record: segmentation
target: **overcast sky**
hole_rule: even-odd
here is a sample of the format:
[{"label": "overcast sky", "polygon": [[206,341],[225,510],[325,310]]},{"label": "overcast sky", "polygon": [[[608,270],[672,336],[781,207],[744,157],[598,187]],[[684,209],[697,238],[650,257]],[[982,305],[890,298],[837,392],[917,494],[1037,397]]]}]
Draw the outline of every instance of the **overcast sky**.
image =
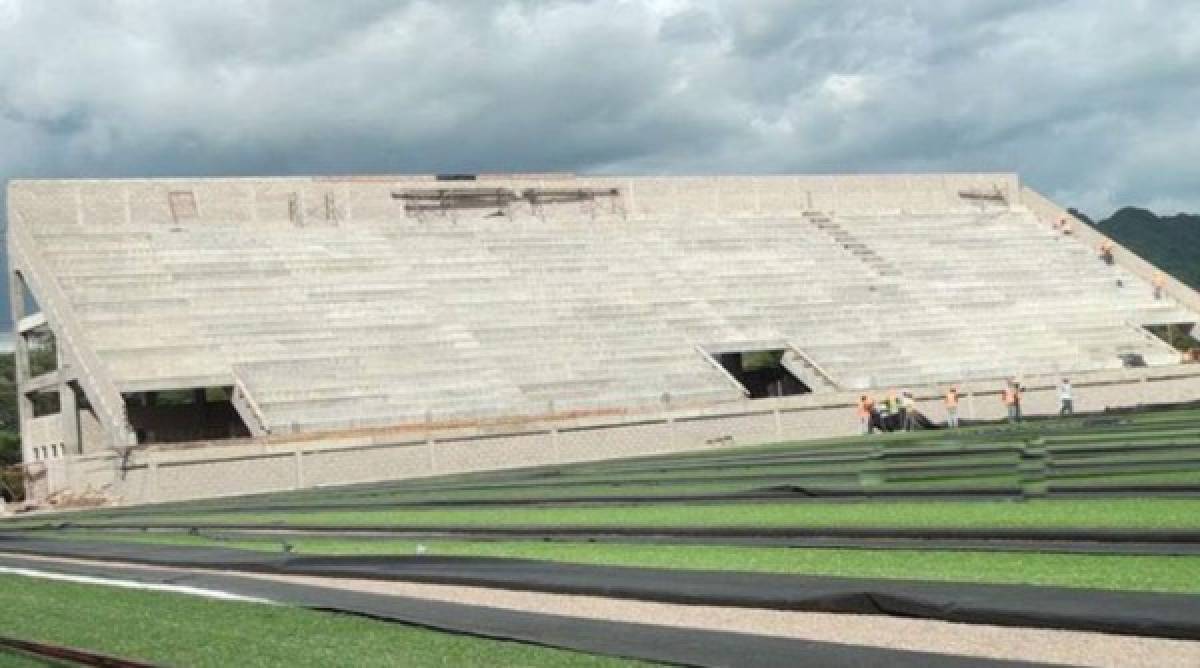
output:
[{"label": "overcast sky", "polygon": [[1014,170],[1059,201],[1100,217],[1127,203],[1169,213],[1200,208],[1200,5],[1186,0],[961,1],[641,0],[578,1],[184,0],[0,0],[0,176],[9,177],[553,170],[614,173],[824,172]]}]

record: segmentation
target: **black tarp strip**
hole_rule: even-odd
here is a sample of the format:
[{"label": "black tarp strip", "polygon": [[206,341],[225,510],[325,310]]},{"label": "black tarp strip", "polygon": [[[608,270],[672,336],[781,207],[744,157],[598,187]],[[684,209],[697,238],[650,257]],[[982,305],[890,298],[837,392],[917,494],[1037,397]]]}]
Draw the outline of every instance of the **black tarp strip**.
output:
[{"label": "black tarp strip", "polygon": [[[487,538],[526,537],[545,538],[586,538],[592,536],[623,537],[654,536],[700,538],[747,538],[766,537],[802,539],[821,538],[1004,541],[1036,541],[1162,544],[1200,544],[1200,530],[1159,530],[1070,528],[894,527],[804,527],[680,526],[572,525],[523,526],[351,525],[327,525],[317,524],[291,525],[276,523],[245,524],[212,522],[177,523],[77,523],[49,524],[12,530],[25,532],[63,529],[104,530],[255,531],[337,536],[445,534],[469,535]],[[0,532],[0,546],[11,540],[19,540],[20,536]]]},{"label": "black tarp strip", "polygon": [[202,567],[265,573],[408,581],[659,601],[669,603],[915,617],[956,622],[1061,629],[1200,640],[1200,596],[1014,585],[953,583],[749,573],[638,568],[479,557],[405,556],[338,557],[294,556],[212,548],[85,542],[42,541],[0,536],[0,551],[182,567]]},{"label": "black tarp strip", "polygon": [[311,609],[347,613],[440,631],[496,640],[512,641],[596,654],[690,666],[723,666],[772,667],[804,665],[840,667],[955,668],[975,666],[1013,666],[1033,664],[813,641],[567,617],[396,596],[392,596],[218,574],[199,573],[191,574],[167,573],[135,568],[53,563],[0,556],[0,564],[82,575],[209,588]]},{"label": "black tarp strip", "polygon": [[[423,532],[370,534],[334,534],[324,531],[319,537],[371,542],[393,540],[492,542],[557,542],[569,544],[619,544],[744,547],[766,548],[775,547],[821,549],[998,552],[1132,556],[1200,556],[1200,543],[1162,543],[1005,540],[991,539],[969,540],[897,538],[784,537],[762,536],[694,537],[679,535],[614,536],[601,534],[577,535],[565,537],[549,535],[484,536],[472,531],[455,531],[442,529]],[[278,547],[291,541],[315,537],[300,531],[266,529],[222,532],[188,531],[187,535],[196,536],[215,542],[255,542]],[[99,533],[144,535],[147,531],[119,529],[103,531]],[[68,529],[61,537],[73,540]]]}]

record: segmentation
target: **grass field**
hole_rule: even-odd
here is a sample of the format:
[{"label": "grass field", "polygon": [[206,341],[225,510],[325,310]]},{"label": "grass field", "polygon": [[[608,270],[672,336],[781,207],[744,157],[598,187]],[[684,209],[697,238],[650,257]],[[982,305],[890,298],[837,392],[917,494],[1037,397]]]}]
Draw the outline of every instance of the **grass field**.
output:
[{"label": "grass field", "polygon": [[[284,539],[296,553],[315,555],[413,555],[420,543],[425,554],[482,556],[607,565],[940,581],[1002,583],[1200,594],[1200,557],[971,550],[799,548],[622,542],[618,537],[595,543],[582,540],[478,540],[450,537],[413,540],[331,536],[291,536],[271,540],[204,528],[224,524],[286,529],[320,525],[417,528],[586,527],[789,529],[1094,529],[1200,531],[1200,411],[1169,411],[1120,417],[1096,424],[1080,420],[1042,421],[1013,429],[992,426],[951,432],[929,432],[709,450],[697,453],[284,492],[244,497],[21,518],[0,523],[0,531],[30,531],[30,535],[68,540],[132,541],[279,551]],[[808,498],[805,491],[917,493],[992,490],[995,495],[977,499],[863,497],[851,500]],[[104,530],[113,524],[173,526],[171,531],[135,532]],[[1060,498],[1046,491],[1089,487],[1099,498]],[[751,495],[743,500],[688,500],[683,496],[731,494]],[[1105,496],[1105,488],[1141,486],[1135,495]],[[772,489],[796,490],[795,496],[771,497]]]},{"label": "grass field", "polygon": [[[601,667],[644,664],[517,643],[489,640],[438,632],[352,616],[255,603],[220,601],[170,593],[121,589],[106,586],[50,581],[11,575],[0,575],[0,598],[11,613],[4,616],[4,635],[74,647],[167,665],[220,668],[266,666],[463,666],[472,665]],[[0,665],[19,665],[18,660],[0,652]]]}]

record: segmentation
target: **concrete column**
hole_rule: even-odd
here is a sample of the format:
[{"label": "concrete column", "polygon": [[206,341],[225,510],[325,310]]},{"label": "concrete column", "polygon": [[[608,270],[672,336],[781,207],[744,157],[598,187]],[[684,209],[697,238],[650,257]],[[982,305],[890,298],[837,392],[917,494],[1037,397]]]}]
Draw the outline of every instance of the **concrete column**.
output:
[{"label": "concrete column", "polygon": [[158,479],[158,463],[153,453],[147,450],[147,496],[146,503],[157,502],[160,498]]},{"label": "concrete column", "polygon": [[297,448],[294,452],[295,476],[295,485],[296,489],[303,489],[305,485],[304,454],[303,449]]},{"label": "concrete column", "polygon": [[780,405],[782,400],[781,397],[777,397],[772,411],[773,415],[775,430],[775,434],[776,440],[783,440],[783,429]]},{"label": "concrete column", "polygon": [[[29,380],[30,376],[27,341],[20,331],[14,331],[14,342],[15,378],[17,389],[16,401],[20,434],[24,435],[27,422],[33,418],[32,403],[23,391],[25,383]],[[24,286],[23,280],[16,271],[9,273],[10,309],[15,330],[19,322],[26,316]],[[33,461],[28,445],[23,438],[23,461]]]},{"label": "concrete column", "polygon": [[[79,414],[77,390],[72,382],[62,382],[59,388],[60,404],[61,408],[60,415],[60,427],[63,446],[67,453],[74,455],[82,454]],[[60,373],[65,373],[66,369],[60,368]]]}]

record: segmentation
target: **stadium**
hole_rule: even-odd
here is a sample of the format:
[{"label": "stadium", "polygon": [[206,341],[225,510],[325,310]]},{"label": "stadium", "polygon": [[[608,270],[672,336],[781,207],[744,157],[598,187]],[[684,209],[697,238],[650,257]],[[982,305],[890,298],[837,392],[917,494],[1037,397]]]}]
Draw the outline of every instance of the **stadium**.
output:
[{"label": "stadium", "polygon": [[[10,187],[10,251],[21,369],[30,370],[33,345],[58,355],[19,381],[25,461],[42,463],[33,495],[98,493],[126,503],[196,498],[685,450],[712,445],[856,434],[853,406],[860,393],[910,388],[927,414],[937,417],[946,384],[962,385],[969,419],[1000,417],[1000,384],[1012,377],[1025,383],[1027,413],[1056,410],[1058,377],[1071,375],[1087,410],[1198,399],[1200,370],[1146,328],[1196,323],[1200,296],[1176,281],[1156,300],[1151,285],[1154,269],[1126,251],[1110,267],[1095,258],[1099,236],[1077,223],[1067,235],[1054,225],[1067,214],[1007,174],[651,179],[577,178],[567,175],[124,181],[14,182]],[[746,371],[748,358],[768,362]]]},{"label": "stadium", "polygon": [[[1200,662],[1200,372],[1184,342],[1200,318],[1200,296],[1007,173],[952,174],[617,177],[548,173],[250,178],[11,181],[8,191],[8,242],[26,510],[0,523],[0,572],[53,574],[62,582],[7,580],[5,593],[22,611],[0,643],[23,656],[72,647],[81,665],[422,664],[593,665],[641,662],[675,665],[1194,665]],[[907,396],[922,428],[864,434],[862,399]],[[53,624],[66,602],[97,620],[91,627]],[[947,426],[949,388],[957,389],[961,428]],[[128,618],[143,625],[130,633],[105,632]],[[1020,418],[1009,420],[1012,388],[1019,388]]]}]

